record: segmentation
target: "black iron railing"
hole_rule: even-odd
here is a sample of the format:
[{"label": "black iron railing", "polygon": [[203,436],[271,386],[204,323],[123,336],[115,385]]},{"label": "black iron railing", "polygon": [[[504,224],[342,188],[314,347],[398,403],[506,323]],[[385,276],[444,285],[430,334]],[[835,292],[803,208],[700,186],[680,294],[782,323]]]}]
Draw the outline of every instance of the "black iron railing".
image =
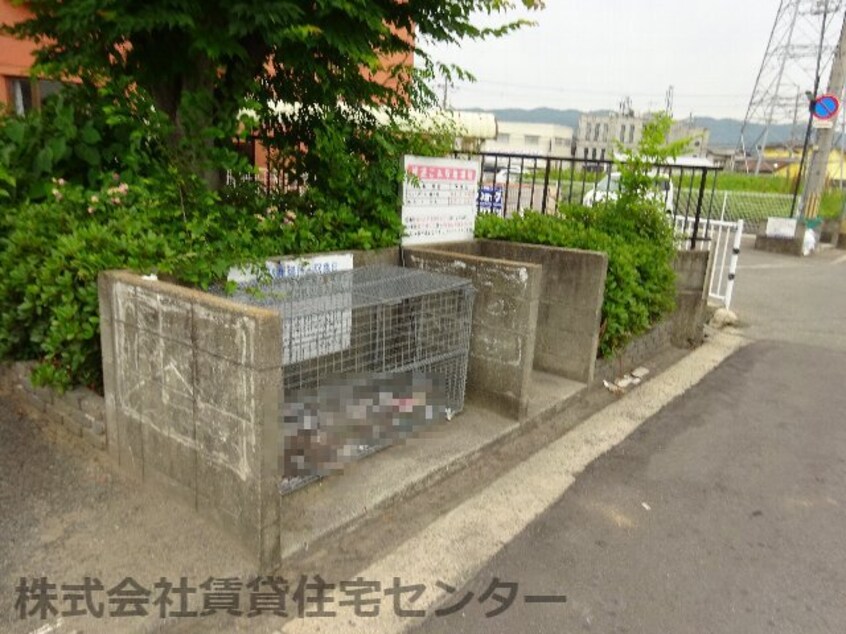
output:
[{"label": "black iron railing", "polygon": [[[529,209],[547,213],[565,210],[568,205],[591,205],[601,201],[614,198],[619,188],[619,176],[613,161],[554,156],[541,156],[492,152],[471,153],[455,152],[456,157],[480,160],[482,167],[478,184],[477,210],[481,213],[495,213],[505,216]],[[719,168],[701,165],[665,164],[653,166],[657,176],[656,200],[660,200],[673,220],[680,216],[690,219],[685,224],[688,229],[691,248],[696,248],[697,243],[707,239],[702,223],[709,223],[715,205],[714,196]]]}]

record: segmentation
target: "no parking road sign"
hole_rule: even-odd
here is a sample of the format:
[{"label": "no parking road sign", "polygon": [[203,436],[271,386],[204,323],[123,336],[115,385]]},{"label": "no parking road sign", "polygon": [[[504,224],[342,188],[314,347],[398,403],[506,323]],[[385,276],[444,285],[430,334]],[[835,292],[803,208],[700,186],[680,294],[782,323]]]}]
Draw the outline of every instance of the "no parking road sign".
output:
[{"label": "no parking road sign", "polygon": [[825,94],[816,98],[812,104],[812,113],[815,118],[821,120],[830,120],[836,117],[839,111],[840,103],[838,97],[832,94]]}]

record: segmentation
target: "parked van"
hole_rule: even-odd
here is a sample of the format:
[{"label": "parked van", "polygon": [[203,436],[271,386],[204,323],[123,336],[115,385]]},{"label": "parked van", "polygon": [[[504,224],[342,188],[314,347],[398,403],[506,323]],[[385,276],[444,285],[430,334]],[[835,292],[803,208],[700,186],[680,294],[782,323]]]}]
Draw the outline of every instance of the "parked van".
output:
[{"label": "parked van", "polygon": [[[613,201],[618,198],[621,187],[621,174],[617,172],[612,172],[599,181],[594,187],[586,193],[583,199],[583,205],[590,207],[598,202]],[[674,211],[674,190],[672,181],[667,175],[661,174],[657,175],[651,174],[655,179],[655,187],[646,195],[653,200],[660,201],[666,213],[672,215]]]}]

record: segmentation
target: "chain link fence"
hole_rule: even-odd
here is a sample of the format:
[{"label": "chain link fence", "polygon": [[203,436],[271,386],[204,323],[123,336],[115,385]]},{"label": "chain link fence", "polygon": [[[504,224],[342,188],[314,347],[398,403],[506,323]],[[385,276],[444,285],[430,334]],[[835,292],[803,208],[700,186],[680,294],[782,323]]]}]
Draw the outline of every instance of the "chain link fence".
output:
[{"label": "chain link fence", "polygon": [[[793,205],[793,196],[789,194],[713,190],[706,193],[702,207],[703,222],[708,219],[734,222],[744,220],[744,233],[755,234],[765,226],[768,217],[791,217]],[[689,191],[683,191],[679,193],[676,209],[680,215],[687,215],[689,210],[695,210],[698,201]]]}]

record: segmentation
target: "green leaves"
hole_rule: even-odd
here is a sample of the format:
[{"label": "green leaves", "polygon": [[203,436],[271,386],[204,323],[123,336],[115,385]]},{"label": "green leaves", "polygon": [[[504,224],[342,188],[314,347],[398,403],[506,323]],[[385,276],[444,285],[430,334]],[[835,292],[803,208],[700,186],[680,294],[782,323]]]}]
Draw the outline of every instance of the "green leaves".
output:
[{"label": "green leaves", "polygon": [[[671,229],[661,235],[644,235],[636,223],[622,222],[619,211],[612,204],[587,208],[568,208],[566,215],[547,215],[531,212],[505,219],[491,214],[480,215],[477,219],[475,233],[477,237],[597,251],[607,253],[609,260],[602,314],[602,326],[599,349],[600,357],[610,357],[634,337],[645,332],[674,308],[675,287],[672,263],[674,253]],[[642,214],[655,213],[659,222],[668,225],[659,212],[647,207]]]}]

